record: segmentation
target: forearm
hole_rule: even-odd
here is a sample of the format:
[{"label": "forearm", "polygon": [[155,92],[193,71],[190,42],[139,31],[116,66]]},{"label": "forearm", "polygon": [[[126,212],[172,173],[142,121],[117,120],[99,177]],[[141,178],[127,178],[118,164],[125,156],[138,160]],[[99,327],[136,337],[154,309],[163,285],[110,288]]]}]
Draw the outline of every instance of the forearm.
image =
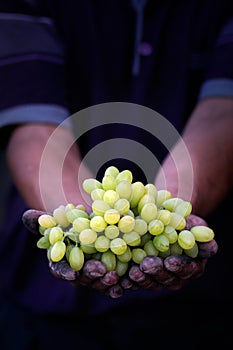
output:
[{"label": "forearm", "polygon": [[[61,204],[72,203],[77,204],[83,202],[80,185],[78,182],[79,170],[81,162],[81,158],[71,132],[67,129],[52,125],[38,124],[30,124],[17,127],[12,134],[7,151],[7,159],[14,183],[24,199],[28,207],[41,210],[52,210]],[[89,171],[85,168],[81,178],[89,176]]]},{"label": "forearm", "polygon": [[[215,98],[204,100],[197,106],[185,128],[182,137],[190,156],[192,163],[192,169],[190,169],[188,162],[183,156],[183,147],[182,142],[178,142],[173,149],[171,153],[165,161],[162,168],[166,179],[166,186],[175,196],[179,192],[180,196],[192,202],[193,206],[193,210],[197,215],[205,216],[212,212],[223,199],[232,187],[233,179],[233,139],[232,135],[233,125],[233,99]],[[156,185],[160,187],[164,185],[162,172],[160,172],[156,180]],[[175,164],[172,160],[174,156]],[[190,189],[192,189],[191,194],[190,198]]]}]

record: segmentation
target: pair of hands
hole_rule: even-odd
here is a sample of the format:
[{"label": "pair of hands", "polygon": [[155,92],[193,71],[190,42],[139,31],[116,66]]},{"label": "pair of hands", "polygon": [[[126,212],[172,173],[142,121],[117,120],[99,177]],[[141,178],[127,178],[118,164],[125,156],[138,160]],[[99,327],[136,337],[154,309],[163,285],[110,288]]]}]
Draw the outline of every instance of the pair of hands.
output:
[{"label": "pair of hands", "polygon": [[[197,258],[194,259],[184,255],[172,255],[164,259],[154,256],[148,256],[144,258],[140,265],[132,263],[126,276],[119,277],[115,271],[107,271],[106,267],[101,261],[92,259],[86,261],[81,271],[76,271],[70,267],[68,262],[64,259],[56,263],[49,260],[49,268],[51,272],[56,278],[65,280],[75,286],[84,286],[101,291],[113,298],[118,298],[122,296],[126,290],[146,289],[151,290],[157,290],[166,289],[175,290],[179,289],[190,280],[199,277],[204,273],[206,264],[209,258],[216,254],[218,249],[217,243],[214,239],[209,242],[203,243],[198,243],[199,251]],[[39,235],[38,217],[46,212],[30,209],[23,214],[22,219],[24,226],[32,233]],[[195,215],[191,214],[186,220],[186,228],[189,229],[194,226],[199,225],[207,225],[206,221]]]}]

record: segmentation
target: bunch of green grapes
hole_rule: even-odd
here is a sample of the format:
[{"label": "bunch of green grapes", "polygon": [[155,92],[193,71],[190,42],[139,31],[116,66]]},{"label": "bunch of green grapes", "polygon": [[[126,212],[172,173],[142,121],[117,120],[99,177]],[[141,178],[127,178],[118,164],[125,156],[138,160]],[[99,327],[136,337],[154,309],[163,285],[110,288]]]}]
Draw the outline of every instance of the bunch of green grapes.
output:
[{"label": "bunch of green grapes", "polygon": [[145,185],[139,181],[133,182],[132,172],[128,170],[119,171],[115,166],[111,166],[106,169],[101,182],[94,178],[88,178],[83,181],[83,188],[92,200],[92,213],[87,213],[85,206],[72,204],[62,205],[55,209],[51,215],[47,214],[41,215],[38,220],[40,232],[42,236],[37,243],[38,248],[47,249],[48,258],[53,262],[57,262],[65,258],[73,269],[80,271],[88,259],[97,259],[104,263],[108,271],[116,271],[119,276],[123,276],[128,270],[131,263],[140,264],[146,256],[156,256],[165,258],[171,255],[179,255],[184,254],[193,258],[198,256],[200,242],[210,242],[215,237],[212,229],[203,225],[194,226],[188,230],[186,223],[187,217],[193,212],[191,203],[180,198],[174,197],[166,190],[158,190],[154,184],[150,183]]}]

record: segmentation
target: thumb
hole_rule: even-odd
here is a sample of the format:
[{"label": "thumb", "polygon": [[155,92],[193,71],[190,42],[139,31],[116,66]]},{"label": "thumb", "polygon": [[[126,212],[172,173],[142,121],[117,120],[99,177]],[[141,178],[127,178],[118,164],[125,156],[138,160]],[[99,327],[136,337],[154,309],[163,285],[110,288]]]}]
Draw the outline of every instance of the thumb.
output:
[{"label": "thumb", "polygon": [[46,214],[46,212],[32,209],[28,209],[30,210],[25,211],[22,216],[22,221],[25,227],[31,232],[35,234],[38,234],[39,225],[38,223],[38,219],[42,214]]}]

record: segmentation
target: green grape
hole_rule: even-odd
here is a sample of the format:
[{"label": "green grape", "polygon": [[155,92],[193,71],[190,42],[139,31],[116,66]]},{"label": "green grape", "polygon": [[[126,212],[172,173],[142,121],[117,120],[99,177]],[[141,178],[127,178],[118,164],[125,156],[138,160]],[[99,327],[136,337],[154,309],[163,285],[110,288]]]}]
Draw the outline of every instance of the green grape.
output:
[{"label": "green grape", "polygon": [[97,252],[97,249],[95,247],[95,243],[89,244],[83,244],[81,241],[80,246],[80,247],[85,254],[93,254]]},{"label": "green grape", "polygon": [[105,191],[105,190],[98,188],[97,188],[93,190],[92,189],[91,196],[92,201],[94,201],[98,199],[101,199],[102,201]]},{"label": "green grape", "polygon": [[86,211],[86,207],[82,204],[78,204],[77,206],[76,204],[76,209],[83,210],[81,211]]},{"label": "green grape", "polygon": [[57,207],[59,208],[54,209],[53,214],[53,216],[57,224],[64,228],[68,227],[70,224],[66,217],[65,207],[63,205],[61,206]]},{"label": "green grape", "polygon": [[108,203],[112,208],[114,204],[120,197],[119,194],[114,190],[106,190],[103,196],[103,200]]},{"label": "green grape", "polygon": [[110,247],[110,239],[104,235],[100,235],[102,236],[98,236],[94,244],[95,245],[95,249],[99,252],[103,252],[107,251]]},{"label": "green grape", "polygon": [[82,184],[83,188],[86,193],[91,194],[92,191],[97,188],[102,189],[102,185],[101,182],[96,179],[92,178],[88,178],[84,180]]},{"label": "green grape", "polygon": [[94,243],[97,238],[97,234],[94,230],[90,229],[86,229],[82,230],[79,234],[79,239],[81,243],[86,244],[90,244]]},{"label": "green grape", "polygon": [[132,251],[132,259],[136,264],[140,264],[142,261],[147,255],[145,251],[141,248],[133,248]]},{"label": "green grape", "polygon": [[104,175],[103,179],[102,180],[102,187],[105,191],[110,190],[115,190],[116,188],[117,182],[116,178],[110,175]]},{"label": "green grape", "polygon": [[124,240],[124,239],[118,237],[110,241],[110,249],[114,254],[119,255],[125,253],[126,249],[127,249],[127,245],[125,241]]},{"label": "green grape", "polygon": [[117,200],[114,205],[114,209],[115,209],[119,212],[121,216],[127,214],[130,208],[130,204],[128,200],[124,198],[121,198]]},{"label": "green grape", "polygon": [[211,241],[214,237],[214,231],[210,228],[206,226],[200,225],[199,225],[192,227],[190,230],[191,232],[194,236],[196,241],[201,242],[207,242]]},{"label": "green grape", "polygon": [[103,254],[99,252],[95,252],[97,253],[92,254],[92,258],[96,260],[99,260],[100,262],[102,255]]},{"label": "green grape", "polygon": [[162,233],[164,229],[164,225],[163,222],[157,219],[154,219],[150,221],[148,225],[148,230],[150,233],[150,234],[154,235],[158,235]]},{"label": "green grape", "polygon": [[139,237],[141,237],[141,241],[139,245],[142,246],[146,245],[144,244],[146,243],[151,240],[152,240],[152,236],[153,237],[149,232],[148,232],[143,235]]},{"label": "green grape", "polygon": [[127,233],[131,232],[134,228],[135,224],[135,220],[132,216],[126,215],[122,217],[121,217],[118,223],[118,227],[121,232],[123,233]]},{"label": "green grape", "polygon": [[109,204],[103,200],[95,200],[92,204],[92,210],[95,215],[105,216],[104,215],[104,213],[111,208]]},{"label": "green grape", "polygon": [[125,275],[128,269],[128,262],[123,262],[118,259],[116,261],[116,267],[115,269],[118,275],[118,276],[122,277],[121,276]]},{"label": "green grape", "polygon": [[161,250],[158,255],[158,256],[165,259],[167,257],[171,255],[170,250],[170,246],[168,250],[163,252]]},{"label": "green grape", "polygon": [[82,217],[79,217],[75,219],[72,224],[74,230],[79,233],[83,230],[89,228],[90,228],[90,219]]},{"label": "green grape", "polygon": [[124,263],[129,262],[131,260],[132,256],[131,250],[129,246],[128,245],[126,251],[122,254],[118,254],[117,256],[117,260],[118,260]]},{"label": "green grape", "polygon": [[64,235],[64,234],[63,230],[59,227],[58,226],[56,227],[51,228],[49,235],[49,241],[51,245],[52,245],[58,241],[62,240],[62,239]]},{"label": "green grape", "polygon": [[126,215],[128,215],[134,218],[135,218],[135,216],[133,210],[129,209],[129,210]]},{"label": "green grape", "polygon": [[157,189],[155,185],[151,183],[149,183],[145,185],[145,194],[149,194],[152,195],[155,199],[156,201],[157,197]]},{"label": "green grape", "polygon": [[174,229],[175,228],[169,225],[167,225],[164,229],[163,235],[164,234],[168,239],[170,244],[172,244],[176,242],[178,238],[178,236],[177,231]]},{"label": "green grape", "polygon": [[129,200],[130,200],[132,192],[132,184],[126,180],[123,180],[119,182],[116,187],[116,191],[118,194],[120,199],[121,198],[125,198]]},{"label": "green grape", "polygon": [[157,212],[157,214],[156,218],[161,221],[162,221],[165,226],[169,224],[171,217],[171,212],[168,210],[164,209],[160,209]]},{"label": "green grape", "polygon": [[44,228],[51,228],[56,226],[57,225],[56,221],[54,217],[48,214],[43,214],[39,216],[38,221],[39,225],[43,227]]},{"label": "green grape", "polygon": [[44,236],[42,236],[37,242],[37,247],[41,249],[48,249],[50,247],[50,243],[48,237]]},{"label": "green grape", "polygon": [[53,262],[57,262],[63,259],[64,256],[66,251],[66,244],[62,241],[58,241],[53,245],[51,246],[50,257],[50,258]]},{"label": "green grape", "polygon": [[153,239],[153,243],[156,249],[160,252],[164,252],[168,250],[169,248],[169,241],[167,237],[165,235],[161,234],[159,235],[154,237]]},{"label": "green grape", "polygon": [[118,223],[120,219],[120,214],[117,209],[112,208],[107,210],[106,210],[104,214],[104,220],[105,220],[107,224],[113,225]]},{"label": "green grape", "polygon": [[141,237],[137,232],[133,231],[132,231],[128,233],[124,233],[122,237],[124,241],[125,241],[127,245],[132,246],[136,246],[140,244],[141,242]]},{"label": "green grape", "polygon": [[181,230],[185,228],[186,224],[186,221],[184,217],[179,214],[175,212],[172,212],[171,214],[171,218],[169,222],[169,225],[173,227],[173,228],[177,230]]},{"label": "green grape", "polygon": [[76,243],[79,243],[79,234],[76,232],[72,232],[70,229],[69,231],[65,233],[65,237],[67,237],[71,240]]},{"label": "green grape", "polygon": [[110,250],[107,251],[102,253],[101,254],[101,262],[106,266],[107,270],[107,271],[111,271],[115,270],[116,266],[116,257],[114,253]]},{"label": "green grape", "polygon": [[117,167],[113,166],[109,166],[105,171],[104,175],[112,175],[110,176],[116,177],[119,173],[119,171]]},{"label": "green grape", "polygon": [[178,242],[180,246],[184,249],[190,249],[194,246],[195,242],[195,238],[191,231],[187,230],[183,230],[179,232],[178,237]]},{"label": "green grape", "polygon": [[145,193],[145,187],[143,183],[139,181],[132,183],[131,188],[132,193],[131,194],[130,201],[130,205],[131,209],[137,207],[140,200],[143,196]]},{"label": "green grape", "polygon": [[157,193],[157,198],[156,203],[158,208],[162,207],[163,202],[168,199],[172,197],[172,195],[170,191],[166,190],[158,190]]},{"label": "green grape", "polygon": [[68,203],[65,207],[65,212],[67,212],[71,210],[76,208],[76,206],[72,203]]},{"label": "green grape", "polygon": [[158,256],[159,251],[156,249],[152,241],[153,240],[149,240],[144,244],[143,248],[147,255],[148,256]]},{"label": "green grape", "polygon": [[95,231],[98,232],[100,232],[104,231],[107,226],[107,223],[103,217],[104,216],[99,216],[97,215],[93,217],[90,221],[90,228]]},{"label": "green grape", "polygon": [[196,258],[198,255],[198,246],[196,242],[195,242],[194,246],[192,248],[188,249],[184,249],[184,253],[188,256],[194,258]]},{"label": "green grape", "polygon": [[69,260],[69,255],[72,248],[76,246],[75,245],[70,243],[68,243],[66,247],[66,252],[65,255],[68,262]]},{"label": "green grape", "polygon": [[144,194],[141,198],[138,203],[138,212],[141,213],[141,211],[145,204],[151,203],[155,204],[155,198],[150,194]]},{"label": "green grape", "polygon": [[51,260],[51,254],[52,246],[50,246],[47,250],[47,259],[50,260]]},{"label": "green grape", "polygon": [[139,217],[135,219],[134,231],[138,233],[141,237],[142,236],[148,231],[148,225],[146,221]]},{"label": "green grape", "polygon": [[72,248],[69,254],[69,263],[71,267],[72,268],[77,271],[80,271],[82,268],[84,264],[84,254],[81,248],[77,246],[76,246]]},{"label": "green grape", "polygon": [[192,204],[190,202],[186,201],[182,201],[175,209],[175,212],[181,215],[185,218],[191,214],[192,210]]},{"label": "green grape", "polygon": [[115,225],[110,225],[112,224],[108,225],[105,229],[104,234],[107,238],[112,239],[116,238],[118,237],[120,232],[118,227]]},{"label": "green grape", "polygon": [[176,207],[184,201],[180,198],[174,197],[171,198],[167,199],[162,203],[163,208],[172,212],[175,211]]},{"label": "green grape", "polygon": [[45,229],[43,234],[45,234],[43,235],[49,239],[49,236],[51,229],[52,228],[48,228],[46,229]]},{"label": "green grape", "polygon": [[[46,230],[46,228],[39,225],[39,228],[38,229],[40,234],[43,235],[44,235],[45,231],[48,230],[47,228]],[[51,229],[49,229],[49,230],[50,230]]]},{"label": "green grape", "polygon": [[122,181],[124,180],[130,182],[128,183],[132,183],[133,179],[133,176],[131,171],[129,170],[124,170],[120,172],[119,173],[116,178],[117,184],[118,184]]},{"label": "green grape", "polygon": [[145,204],[144,204],[141,210],[140,214],[142,219],[146,221],[148,223],[156,218],[157,214],[157,207],[155,203],[147,203]]},{"label": "green grape", "polygon": [[68,221],[72,224],[75,219],[79,217],[89,218],[88,217],[88,213],[85,212],[85,211],[75,208],[74,209],[68,210],[66,213],[66,217]]},{"label": "green grape", "polygon": [[170,255],[181,255],[183,252],[183,248],[179,245],[178,241],[174,242],[176,243],[170,244]]}]

